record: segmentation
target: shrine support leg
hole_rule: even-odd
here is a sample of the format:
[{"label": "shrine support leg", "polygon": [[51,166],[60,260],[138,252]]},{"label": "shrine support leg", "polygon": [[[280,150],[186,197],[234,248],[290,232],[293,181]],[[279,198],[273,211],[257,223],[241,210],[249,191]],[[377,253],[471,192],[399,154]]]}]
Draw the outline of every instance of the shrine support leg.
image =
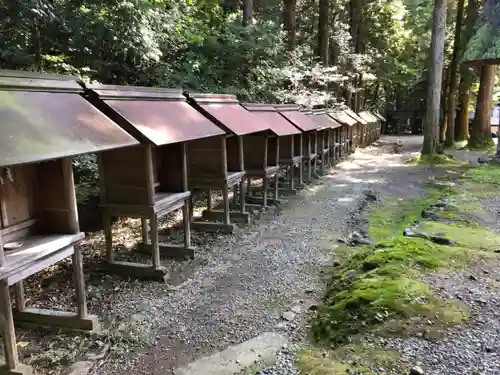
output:
[{"label": "shrine support leg", "polygon": [[244,183],[245,184],[244,180],[243,178],[239,184],[239,194],[240,206],[240,210],[241,214],[245,214],[246,210],[245,195]]},{"label": "shrine support leg", "polygon": [[72,259],[74,279],[76,298],[77,310],[77,314],[78,318],[83,319],[87,317],[88,313],[86,299],[86,292],[84,275],[83,268],[82,254],[80,246],[75,246],[74,254],[72,255]]},{"label": "shrine support leg", "polygon": [[269,180],[267,176],[265,174],[263,177],[263,206],[265,207],[267,206],[267,202],[269,186]]},{"label": "shrine support leg", "polygon": [[107,261],[108,263],[112,263],[114,258],[113,249],[112,234],[111,217],[108,213],[104,212],[103,215],[103,225],[105,240],[106,253]]},{"label": "shrine support leg", "polygon": [[182,208],[183,217],[184,235],[184,244],[186,249],[190,248],[191,246],[191,238],[190,211],[190,203],[191,197],[189,197]]},{"label": "shrine support leg", "polygon": [[[6,365],[4,368],[0,367],[0,374],[15,374],[15,370],[19,367],[19,360],[18,356],[15,332],[11,301],[9,287],[7,280],[0,280],[0,316],[2,318],[4,348]],[[22,372],[18,373],[22,375]]]},{"label": "shrine support leg", "polygon": [[278,170],[275,175],[274,193],[274,199],[277,200],[278,200],[279,196],[278,190],[279,180],[279,175]]}]

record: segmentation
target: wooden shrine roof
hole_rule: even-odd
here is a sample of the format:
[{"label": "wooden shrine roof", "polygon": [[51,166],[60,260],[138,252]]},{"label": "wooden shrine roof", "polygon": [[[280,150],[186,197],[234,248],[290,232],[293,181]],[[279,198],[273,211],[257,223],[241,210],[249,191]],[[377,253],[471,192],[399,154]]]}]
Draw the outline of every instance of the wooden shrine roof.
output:
[{"label": "wooden shrine roof", "polygon": [[88,98],[121,126],[142,143],[150,143],[157,146],[187,141],[225,134],[220,128],[188,104],[180,89],[170,89],[132,86],[118,86],[94,84],[86,85]]},{"label": "wooden shrine roof", "polygon": [[45,75],[38,73],[7,71],[0,70],[0,117],[2,121],[2,137],[0,137],[0,166],[8,166],[36,162],[133,145],[138,142],[82,97],[83,90],[74,77],[67,76]]},{"label": "wooden shrine roof", "polygon": [[261,132],[274,132],[271,125],[261,116],[256,116],[242,107],[237,99],[235,95],[213,94],[188,93],[187,96],[190,103],[202,113],[224,129],[238,136]]},{"label": "wooden shrine roof", "polygon": [[335,120],[343,125],[349,126],[353,126],[357,124],[359,122],[347,114],[347,113],[343,111],[339,111],[337,112],[328,112],[328,115],[332,117]]},{"label": "wooden shrine roof", "polygon": [[298,134],[302,132],[293,125],[293,124],[280,114],[273,105],[267,104],[243,103],[241,105],[253,114],[262,118],[270,125],[273,132],[279,136],[284,136]]},{"label": "wooden shrine roof", "polygon": [[361,124],[365,125],[369,123],[366,121],[361,117],[353,111],[350,109],[346,109],[343,111],[353,118],[358,122]]},{"label": "wooden shrine roof", "polygon": [[368,123],[376,123],[380,121],[380,119],[370,112],[368,111],[363,111],[358,114],[361,118],[362,118]]},{"label": "wooden shrine roof", "polygon": [[283,105],[275,105],[275,107],[285,118],[291,122],[298,128],[302,131],[308,131],[319,130],[320,126],[312,119],[304,113],[300,111],[298,106],[293,104],[285,104]]},{"label": "wooden shrine roof", "polygon": [[312,118],[321,125],[326,128],[330,128],[333,129],[338,128],[342,126],[342,124],[337,121],[327,114],[326,110],[322,109],[318,110],[312,110],[311,113]]}]

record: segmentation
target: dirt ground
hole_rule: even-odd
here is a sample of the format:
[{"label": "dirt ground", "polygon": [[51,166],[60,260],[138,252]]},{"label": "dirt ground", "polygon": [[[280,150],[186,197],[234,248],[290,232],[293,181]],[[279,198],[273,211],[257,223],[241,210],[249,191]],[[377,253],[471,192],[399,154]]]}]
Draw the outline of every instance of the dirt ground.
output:
[{"label": "dirt ground", "polygon": [[[127,281],[96,271],[94,266],[88,279],[90,312],[99,316],[104,328],[103,334],[95,336],[78,336],[46,330],[18,330],[20,341],[25,343],[23,362],[34,362],[39,374],[65,374],[64,364],[88,359],[88,352],[102,351],[104,357],[94,356],[92,374],[107,375],[139,374],[167,375],[175,368],[268,331],[284,332],[292,341],[303,342],[307,331],[306,319],[283,321],[282,314],[295,304],[321,297],[326,270],[333,263],[336,241],[347,234],[349,217],[368,188],[381,196],[396,195],[403,198],[418,197],[425,182],[439,170],[431,167],[406,165],[405,161],[419,153],[422,138],[417,136],[392,137],[386,136],[369,148],[361,149],[295,197],[284,199],[280,207],[254,216],[252,223],[229,236],[199,236],[194,238],[199,252],[196,260],[179,263],[168,261],[173,285],[150,282]],[[71,280],[55,282],[51,280],[33,279],[30,285],[33,296],[41,297],[43,302],[34,299],[32,304],[61,306],[72,300]],[[138,239],[137,224],[121,224],[122,232],[132,228],[121,238],[124,246]],[[88,239],[88,246],[94,249],[103,247],[101,234]],[[404,144],[400,152],[395,152],[394,144],[397,140]],[[60,357],[41,356],[40,351],[50,352]],[[63,265],[55,274],[60,276],[67,267]],[[478,156],[470,154],[471,160]]]}]

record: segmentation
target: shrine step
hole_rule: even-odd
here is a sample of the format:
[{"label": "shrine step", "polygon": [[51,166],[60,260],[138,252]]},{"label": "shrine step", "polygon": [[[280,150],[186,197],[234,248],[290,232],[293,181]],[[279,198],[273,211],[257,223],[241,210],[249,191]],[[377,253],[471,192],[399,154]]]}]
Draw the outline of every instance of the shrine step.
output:
[{"label": "shrine step", "polygon": [[[225,213],[221,210],[205,210],[202,214],[202,219],[209,221],[224,221]],[[237,211],[230,211],[230,221],[233,222],[243,224],[248,224],[250,219],[249,212],[242,213]]]},{"label": "shrine step", "polygon": [[13,310],[15,324],[25,324],[23,323],[42,325],[47,325],[69,329],[89,331],[96,331],[99,325],[97,316],[93,315],[89,315],[84,318],[80,318],[76,313],[71,312],[34,308],[26,308],[21,311]]},{"label": "shrine step", "polygon": [[0,366],[0,375],[32,375],[33,373],[33,368],[30,366],[20,364],[15,368],[17,369],[8,369],[7,366]]},{"label": "shrine step", "polygon": [[[193,259],[195,255],[195,250],[192,246],[188,248],[182,245],[172,245],[160,244],[159,249],[160,255],[170,259]],[[141,241],[136,247],[135,251],[145,254],[152,255],[152,244],[145,244]]]},{"label": "shrine step", "polygon": [[178,368],[173,371],[174,375],[229,375],[240,374],[251,366],[253,370],[258,363],[262,368],[276,363],[277,352],[289,342],[285,337],[279,334],[271,332],[267,332],[245,342],[230,347],[220,352],[214,354],[210,356],[204,357],[183,367]]},{"label": "shrine step", "polygon": [[230,234],[233,233],[234,229],[234,224],[227,224],[215,222],[201,221],[195,221],[190,224],[192,225],[191,226],[192,230],[196,231],[209,232],[221,232],[226,234]]},{"label": "shrine step", "polygon": [[166,282],[169,276],[167,270],[163,267],[155,268],[150,264],[145,264],[128,262],[118,261],[114,261],[112,262],[108,262],[107,265],[108,270],[113,273],[125,278],[132,278],[144,280],[149,280],[162,282]]}]

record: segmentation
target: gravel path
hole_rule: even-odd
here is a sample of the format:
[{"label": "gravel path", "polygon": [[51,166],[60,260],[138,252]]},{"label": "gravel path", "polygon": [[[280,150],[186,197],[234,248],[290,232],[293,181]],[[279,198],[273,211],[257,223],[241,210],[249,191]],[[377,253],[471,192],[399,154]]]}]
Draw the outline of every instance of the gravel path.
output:
[{"label": "gravel path", "polygon": [[207,264],[195,271],[189,281],[173,290],[155,283],[136,283],[118,296],[113,302],[120,305],[120,315],[132,317],[140,330],[139,335],[151,344],[137,354],[114,357],[95,370],[95,374],[115,375],[127,373],[165,375],[172,369],[270,330],[284,331],[295,341],[302,341],[305,331],[299,319],[286,323],[281,316],[290,306],[299,305],[311,294],[321,295],[321,274],[332,262],[332,250],[337,240],[345,231],[347,221],[367,187],[382,195],[397,194],[405,196],[420,194],[420,185],[434,172],[426,167],[408,167],[403,161],[419,151],[421,137],[402,137],[403,153],[395,154],[392,147],[397,137],[385,137],[375,146],[357,152],[350,160],[341,164],[338,171],[322,178],[318,184],[310,187],[299,196],[285,203],[280,214],[267,213],[256,222],[232,236],[219,238],[209,249],[199,249],[206,254]]},{"label": "gravel path", "polygon": [[[88,281],[90,291],[89,309],[112,327],[113,334],[119,331],[141,343],[123,346],[111,342],[112,349],[109,356],[96,362],[92,374],[107,375],[139,374],[170,375],[173,369],[268,331],[284,333],[295,343],[302,343],[307,332],[306,315],[300,314],[290,321],[283,320],[282,313],[289,310],[307,310],[307,306],[322,296],[324,272],[331,263],[335,244],[349,230],[348,225],[367,189],[375,191],[380,198],[395,194],[404,198],[420,196],[422,184],[437,170],[423,166],[411,166],[403,164],[409,157],[417,155],[421,146],[422,137],[384,137],[374,146],[358,151],[329,175],[325,176],[298,196],[285,201],[280,210],[266,212],[246,228],[239,229],[231,236],[218,236],[198,245],[199,260],[171,265],[175,278],[186,281],[174,287],[152,282],[125,281],[103,274]],[[60,305],[72,295],[70,281],[51,290],[42,280],[33,285],[36,291],[42,288],[47,301]],[[277,369],[269,369],[263,374],[295,374],[289,355],[285,353]],[[42,349],[58,337],[40,334],[41,339],[32,346]],[[402,153],[394,153],[394,143],[399,139],[403,144]],[[126,240],[130,242],[137,233],[131,233]]]}]

